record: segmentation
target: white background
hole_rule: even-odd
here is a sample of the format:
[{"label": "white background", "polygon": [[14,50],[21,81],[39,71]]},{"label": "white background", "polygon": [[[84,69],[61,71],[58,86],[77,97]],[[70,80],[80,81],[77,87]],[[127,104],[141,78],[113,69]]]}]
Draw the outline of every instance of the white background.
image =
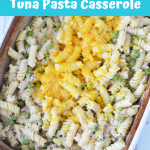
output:
[{"label": "white background", "polygon": [[[146,123],[142,132],[139,140],[135,149],[136,150],[150,150],[150,113],[147,119]],[[8,22],[10,18],[11,17],[5,16],[7,17],[0,16],[0,42],[1,44],[1,39],[2,37]]]}]

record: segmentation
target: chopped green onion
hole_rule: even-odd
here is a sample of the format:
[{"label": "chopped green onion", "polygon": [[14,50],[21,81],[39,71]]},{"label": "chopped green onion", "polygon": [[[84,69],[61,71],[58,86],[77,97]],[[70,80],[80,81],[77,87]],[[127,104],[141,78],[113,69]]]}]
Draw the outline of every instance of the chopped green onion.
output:
[{"label": "chopped green onion", "polygon": [[132,75],[133,76],[137,73],[135,72],[133,72]]},{"label": "chopped green onion", "polygon": [[28,31],[27,34],[29,36],[33,36],[33,31]]},{"label": "chopped green onion", "polygon": [[150,68],[146,68],[145,71],[145,73],[149,75],[150,73]]},{"label": "chopped green onion", "polygon": [[129,87],[128,88],[130,87],[130,84],[128,80],[126,80],[125,87]]},{"label": "chopped green onion", "polygon": [[33,87],[33,83],[29,83],[28,86],[28,88],[32,88]]},{"label": "chopped green onion", "polygon": [[27,71],[26,76],[31,77],[32,75],[32,73],[30,72],[28,72]]},{"label": "chopped green onion", "polygon": [[38,122],[39,123],[42,125],[43,125],[43,122],[41,118]]},{"label": "chopped green onion", "polygon": [[104,16],[100,16],[100,19],[104,20],[106,17]]},{"label": "chopped green onion", "polygon": [[103,60],[101,64],[101,66],[103,66],[105,62],[105,60]]},{"label": "chopped green onion", "polygon": [[135,66],[135,62],[133,61],[131,61],[130,64],[131,67],[134,67]]},{"label": "chopped green onion", "polygon": [[13,116],[12,114],[11,119],[11,120],[15,120],[13,121],[17,120],[17,116]]},{"label": "chopped green onion", "polygon": [[56,135],[52,137],[51,139],[52,143],[54,139],[58,137]]},{"label": "chopped green onion", "polygon": [[88,110],[86,105],[85,107],[84,105],[84,110],[87,111]]},{"label": "chopped green onion", "polygon": [[58,28],[54,28],[54,32],[57,32],[58,30]]},{"label": "chopped green onion", "polygon": [[61,26],[61,22],[57,21],[55,24],[56,27],[60,27]]},{"label": "chopped green onion", "polygon": [[41,49],[41,47],[39,45],[37,51],[40,51]]},{"label": "chopped green onion", "polygon": [[[43,67],[41,67],[38,69],[40,73],[44,73],[45,72],[45,68]],[[46,56],[45,55],[45,57],[46,57]]]},{"label": "chopped green onion", "polygon": [[79,91],[80,89],[80,91],[84,90],[83,86],[78,86],[79,87],[77,87]]},{"label": "chopped green onion", "polygon": [[24,101],[21,101],[18,103],[19,107],[24,107],[25,105]]},{"label": "chopped green onion", "polygon": [[26,44],[25,47],[25,49],[27,49],[31,46],[27,44]]},{"label": "chopped green onion", "polygon": [[47,49],[51,49],[53,47],[52,44],[48,44],[47,47]]},{"label": "chopped green onion", "polygon": [[44,17],[46,16],[41,16],[42,19],[46,18]]},{"label": "chopped green onion", "polygon": [[41,82],[41,81],[38,81],[35,83],[38,88],[42,83]]},{"label": "chopped green onion", "polygon": [[115,32],[113,32],[112,36],[115,40],[116,39],[119,37],[119,33]]},{"label": "chopped green onion", "polygon": [[33,147],[31,150],[35,150]]},{"label": "chopped green onion", "polygon": [[103,136],[103,140],[105,140],[105,136]]},{"label": "chopped green onion", "polygon": [[93,85],[90,81],[89,83],[88,81],[87,86],[89,89],[93,87]]},{"label": "chopped green onion", "polygon": [[134,44],[132,43],[130,43],[130,48],[133,48],[134,46]]},{"label": "chopped green onion", "polygon": [[24,145],[28,145],[29,143],[28,139],[23,139],[23,143]]},{"label": "chopped green onion", "polygon": [[138,36],[134,35],[132,37],[131,36],[132,40],[136,40],[134,39]]},{"label": "chopped green onion", "polygon": [[25,58],[28,58],[29,54],[27,52],[25,53],[24,54]]},{"label": "chopped green onion", "polygon": [[121,123],[125,122],[124,121],[124,117],[123,119],[122,117],[117,120]]},{"label": "chopped green onion", "polygon": [[112,118],[112,114],[106,114],[106,120],[108,121]]},{"label": "chopped green onion", "polygon": [[46,41],[50,40],[50,38],[46,38]]},{"label": "chopped green onion", "polygon": [[122,107],[118,107],[117,109],[118,111],[122,111]]},{"label": "chopped green onion", "polygon": [[95,132],[98,131],[98,126],[94,126],[93,129]]},{"label": "chopped green onion", "polygon": [[14,126],[14,121],[13,120],[9,120],[8,123],[10,126]]},{"label": "chopped green onion", "polygon": [[26,113],[25,117],[28,119],[30,118],[30,113]]},{"label": "chopped green onion", "polygon": [[115,97],[111,96],[110,95],[109,102],[111,102],[111,103],[115,101]]},{"label": "chopped green onion", "polygon": [[44,58],[46,59],[49,58],[49,55],[47,54],[46,53]]},{"label": "chopped green onion", "polygon": [[36,66],[35,65],[34,70],[38,68],[39,67],[37,63]]}]

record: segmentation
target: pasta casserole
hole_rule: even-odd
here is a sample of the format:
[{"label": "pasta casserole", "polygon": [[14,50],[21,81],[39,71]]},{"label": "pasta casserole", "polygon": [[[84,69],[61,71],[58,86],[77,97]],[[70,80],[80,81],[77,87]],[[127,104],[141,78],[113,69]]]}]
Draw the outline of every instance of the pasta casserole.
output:
[{"label": "pasta casserole", "polygon": [[16,42],[16,49],[9,47],[8,54],[12,59],[9,69],[4,76],[5,80],[0,93],[0,139],[6,142],[15,149],[20,150],[123,150],[125,146],[125,140],[133,121],[134,117],[138,112],[139,106],[138,101],[146,89],[150,71],[149,65],[150,61],[150,20],[148,17],[120,16],[41,16],[34,17],[30,25],[21,31],[18,36]]}]

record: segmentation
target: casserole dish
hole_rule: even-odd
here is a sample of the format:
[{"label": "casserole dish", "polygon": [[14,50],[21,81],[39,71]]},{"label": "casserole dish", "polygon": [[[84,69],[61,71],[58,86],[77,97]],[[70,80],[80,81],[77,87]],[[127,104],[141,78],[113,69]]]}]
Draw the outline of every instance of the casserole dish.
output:
[{"label": "casserole dish", "polygon": [[[2,44],[0,50],[0,74],[1,72],[0,81],[0,88],[2,85],[3,81],[3,77],[5,73],[8,69],[8,67],[10,63],[10,59],[7,54],[7,51],[9,47],[16,49],[15,46],[16,39],[20,31],[26,27],[32,19],[32,17],[14,17],[8,31]],[[135,118],[134,122],[127,137],[126,142],[126,147],[123,149],[125,150],[129,150],[127,149],[133,150],[135,145],[138,139],[138,135],[140,135],[140,132],[145,121],[147,117],[149,108],[149,102],[148,104],[150,93],[150,81],[149,81],[147,90],[146,91],[141,98],[139,102],[141,106],[138,113]],[[2,150],[9,149],[7,150],[11,149],[5,143],[1,142],[0,143],[0,147]],[[132,141],[133,139],[133,143]]]}]

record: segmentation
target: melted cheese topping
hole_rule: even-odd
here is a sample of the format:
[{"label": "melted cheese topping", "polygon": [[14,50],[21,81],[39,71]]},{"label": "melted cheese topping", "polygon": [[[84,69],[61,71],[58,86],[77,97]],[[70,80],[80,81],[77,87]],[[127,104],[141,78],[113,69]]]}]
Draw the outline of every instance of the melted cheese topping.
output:
[{"label": "melted cheese topping", "polygon": [[[70,21],[68,24],[67,22],[62,26],[60,28],[56,37],[60,44],[55,45],[53,44],[54,49],[50,53],[50,57],[51,59],[46,66],[43,66],[45,69],[45,73],[40,73],[38,68],[42,66],[41,62],[38,62],[38,67],[35,72],[35,81],[41,81],[41,86],[35,88],[33,95],[35,102],[40,103],[42,106],[43,112],[48,112],[47,115],[59,117],[62,114],[64,119],[70,116],[78,114],[79,118],[70,118],[73,122],[77,122],[82,120],[83,116],[83,111],[75,111],[75,113],[70,113],[73,112],[74,107],[78,105],[77,101],[82,97],[87,97],[91,103],[85,101],[82,107],[87,106],[94,111],[100,112],[100,108],[104,108],[105,104],[103,100],[99,95],[99,87],[95,84],[98,80],[104,82],[104,79],[100,78],[108,73],[110,66],[106,66],[106,69],[101,68],[101,62],[104,61],[109,64],[111,58],[104,57],[103,59],[102,54],[105,52],[112,52],[111,48],[108,43],[112,40],[112,34],[115,30],[115,28],[120,20],[120,17],[107,17],[105,21],[92,17],[70,17]],[[84,118],[82,123],[88,122],[92,120],[92,118]],[[109,107],[112,111],[120,116],[122,116],[112,109],[114,107]],[[51,34],[48,34],[47,37],[51,37]],[[47,128],[47,124],[45,122],[45,128]],[[103,129],[99,131],[99,135],[100,134]],[[114,63],[119,64],[119,61]],[[99,108],[97,108],[98,104],[100,106]],[[54,121],[55,117],[52,117]],[[87,84],[90,82],[92,84]],[[85,113],[84,116],[87,117]],[[56,49],[57,46],[58,52]],[[44,120],[47,122],[48,120]],[[61,49],[61,51],[58,50]]]}]

